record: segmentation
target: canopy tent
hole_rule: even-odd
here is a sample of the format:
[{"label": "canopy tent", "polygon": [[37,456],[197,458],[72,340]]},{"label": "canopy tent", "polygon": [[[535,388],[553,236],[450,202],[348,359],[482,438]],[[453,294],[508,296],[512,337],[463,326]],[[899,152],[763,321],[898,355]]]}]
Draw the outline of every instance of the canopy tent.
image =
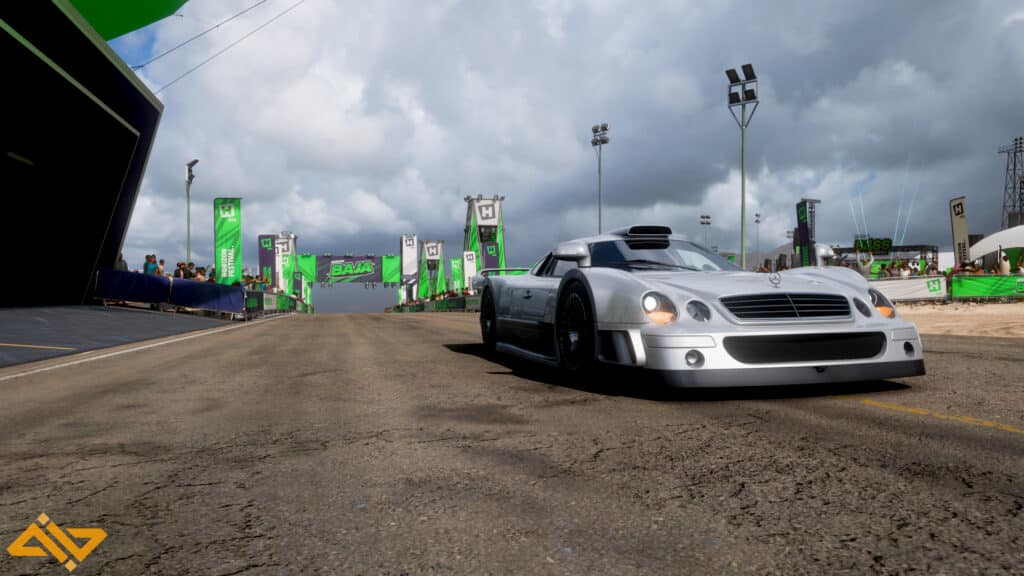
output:
[{"label": "canopy tent", "polygon": [[69,0],[75,8],[103,38],[107,41],[141,28],[174,14],[187,0]]},{"label": "canopy tent", "polygon": [[1011,248],[1019,248],[1024,247],[1024,225],[1020,225],[1015,227],[1002,230],[986,237],[974,244],[970,249],[971,258],[975,260],[982,258],[997,251],[1001,246],[1003,250]]}]

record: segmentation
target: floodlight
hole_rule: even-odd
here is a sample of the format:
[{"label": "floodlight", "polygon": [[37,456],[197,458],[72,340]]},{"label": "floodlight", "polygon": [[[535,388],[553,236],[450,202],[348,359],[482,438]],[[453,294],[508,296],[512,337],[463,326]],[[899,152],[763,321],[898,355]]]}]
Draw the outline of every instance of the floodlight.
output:
[{"label": "floodlight", "polygon": [[610,141],[610,137],[606,135],[600,138],[601,144],[608,144]]},{"label": "floodlight", "polygon": [[743,95],[743,99],[747,102],[751,102],[757,99],[755,91],[751,89],[745,89]]},{"label": "floodlight", "polygon": [[748,63],[741,66],[746,81],[752,81],[757,79],[753,69],[752,65]]},{"label": "floodlight", "polygon": [[195,166],[199,161],[198,159],[194,159],[187,163],[187,166],[190,168]]},{"label": "floodlight", "polygon": [[730,92],[729,95],[729,104],[731,105],[736,104],[740,104],[741,100],[740,99],[740,94],[736,92]]},{"label": "floodlight", "polygon": [[740,79],[735,69],[729,69],[725,71],[730,83],[735,84],[740,82]]},{"label": "floodlight", "polygon": [[595,124],[595,125],[592,126],[592,133],[597,134],[600,130],[600,126]]},{"label": "floodlight", "polygon": [[601,126],[601,130],[604,131],[608,131],[608,124],[606,123],[602,123]]}]

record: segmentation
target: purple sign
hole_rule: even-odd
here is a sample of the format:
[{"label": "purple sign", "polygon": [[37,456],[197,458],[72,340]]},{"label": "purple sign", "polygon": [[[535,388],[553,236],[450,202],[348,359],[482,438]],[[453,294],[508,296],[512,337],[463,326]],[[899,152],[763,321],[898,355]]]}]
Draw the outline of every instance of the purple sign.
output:
[{"label": "purple sign", "polygon": [[273,286],[276,282],[276,269],[275,250],[274,246],[276,235],[259,235],[258,240],[259,244],[258,249],[258,274],[267,280],[269,286]]}]

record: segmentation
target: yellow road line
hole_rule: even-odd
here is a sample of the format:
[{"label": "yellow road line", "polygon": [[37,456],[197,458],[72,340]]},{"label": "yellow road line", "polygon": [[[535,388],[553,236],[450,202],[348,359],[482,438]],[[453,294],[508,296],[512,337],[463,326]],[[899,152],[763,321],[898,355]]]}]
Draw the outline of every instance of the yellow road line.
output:
[{"label": "yellow road line", "polygon": [[4,343],[0,343],[0,347],[28,348],[33,349],[65,350],[75,350],[75,348],[69,347],[57,346],[35,345],[24,344]]},{"label": "yellow road line", "polygon": [[922,408],[910,407],[892,403],[869,399],[861,399],[849,398],[869,406],[909,414],[925,416],[977,426],[996,429],[1001,431],[1024,435],[1024,429],[1005,424],[991,420],[987,420],[968,416],[960,416],[944,414]]}]

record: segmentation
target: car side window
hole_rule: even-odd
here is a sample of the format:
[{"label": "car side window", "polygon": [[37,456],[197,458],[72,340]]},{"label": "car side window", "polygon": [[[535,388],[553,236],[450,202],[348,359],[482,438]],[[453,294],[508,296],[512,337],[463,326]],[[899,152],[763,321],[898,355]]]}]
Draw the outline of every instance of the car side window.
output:
[{"label": "car side window", "polygon": [[546,276],[560,278],[570,270],[578,267],[578,263],[576,261],[568,260],[561,260],[551,259],[554,261],[549,263],[543,275]]},{"label": "car side window", "polygon": [[549,254],[542,259],[538,264],[536,264],[532,272],[533,275],[538,276],[544,276],[550,264],[554,257]]}]

